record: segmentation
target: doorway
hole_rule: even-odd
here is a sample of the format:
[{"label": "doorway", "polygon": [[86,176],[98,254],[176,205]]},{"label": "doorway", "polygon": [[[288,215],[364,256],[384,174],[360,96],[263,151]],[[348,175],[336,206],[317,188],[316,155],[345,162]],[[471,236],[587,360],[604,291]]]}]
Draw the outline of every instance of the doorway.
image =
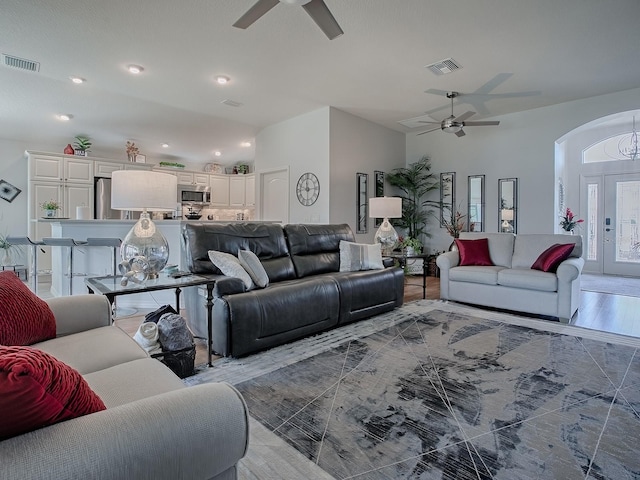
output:
[{"label": "doorway", "polygon": [[640,276],[640,174],[604,175],[604,208],[602,217],[603,259],[603,273],[615,275]]}]

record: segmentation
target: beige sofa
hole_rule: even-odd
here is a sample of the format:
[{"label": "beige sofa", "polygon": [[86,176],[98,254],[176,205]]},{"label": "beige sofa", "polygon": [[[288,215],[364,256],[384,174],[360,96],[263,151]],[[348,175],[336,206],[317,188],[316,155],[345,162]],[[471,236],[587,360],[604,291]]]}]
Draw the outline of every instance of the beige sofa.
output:
[{"label": "beige sofa", "polygon": [[33,345],[78,370],[107,406],[106,410],[70,420],[0,441],[0,479],[213,479],[225,480],[237,478],[236,465],[246,452],[248,444],[248,417],[246,406],[240,394],[230,385],[220,383],[188,387],[165,365],[149,356],[133,339],[119,328],[111,325],[110,308],[106,297],[95,295],[78,295],[47,300],[56,318],[57,338]]},{"label": "beige sofa", "polygon": [[[580,277],[584,263],[582,257],[582,238],[577,235],[541,234],[519,234],[471,232],[462,232],[460,239],[471,239],[488,238],[490,257],[495,266],[459,266],[459,255],[457,251],[447,252],[437,257],[436,263],[440,269],[440,295],[442,299],[541,315],[556,317],[567,323],[577,310],[580,303]],[[530,268],[543,251],[553,244],[575,243],[571,256],[559,265],[555,273],[534,270]]]}]

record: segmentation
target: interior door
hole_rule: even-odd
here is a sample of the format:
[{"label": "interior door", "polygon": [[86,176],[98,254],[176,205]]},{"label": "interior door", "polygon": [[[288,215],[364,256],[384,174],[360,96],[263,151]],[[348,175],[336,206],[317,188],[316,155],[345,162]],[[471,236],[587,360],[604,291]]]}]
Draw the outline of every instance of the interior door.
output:
[{"label": "interior door", "polygon": [[605,175],[603,238],[604,242],[603,255],[603,272],[606,274],[640,276],[640,174],[626,174],[624,175]]},{"label": "interior door", "polygon": [[284,223],[288,223],[289,219],[289,173],[288,169],[272,170],[259,173],[260,181],[259,185],[260,189],[259,195],[260,203],[260,219],[265,221],[269,220]]}]

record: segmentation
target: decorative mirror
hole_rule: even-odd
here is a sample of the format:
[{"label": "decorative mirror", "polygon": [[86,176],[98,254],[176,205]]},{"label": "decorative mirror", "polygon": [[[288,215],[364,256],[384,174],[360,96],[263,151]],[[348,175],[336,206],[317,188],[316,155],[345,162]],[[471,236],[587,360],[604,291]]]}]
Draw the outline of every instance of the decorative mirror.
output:
[{"label": "decorative mirror", "polygon": [[498,212],[499,220],[499,232],[512,233],[517,233],[517,200],[518,196],[517,187],[517,178],[508,178],[504,179],[499,179],[499,208]]},{"label": "decorative mirror", "polygon": [[485,194],[484,187],[485,175],[468,176],[468,227],[469,231],[485,232]]},{"label": "decorative mirror", "polygon": [[357,185],[357,227],[356,229],[357,233],[362,234],[367,233],[368,203],[368,174],[364,173],[356,173]]},{"label": "decorative mirror", "polygon": [[[375,191],[375,197],[384,197],[384,172],[380,171],[374,171]],[[379,227],[383,222],[383,218],[375,218],[375,227]]]},{"label": "decorative mirror", "polygon": [[454,211],[455,197],[455,172],[440,173],[440,221],[441,227],[445,227],[444,220],[450,221],[452,215]]}]

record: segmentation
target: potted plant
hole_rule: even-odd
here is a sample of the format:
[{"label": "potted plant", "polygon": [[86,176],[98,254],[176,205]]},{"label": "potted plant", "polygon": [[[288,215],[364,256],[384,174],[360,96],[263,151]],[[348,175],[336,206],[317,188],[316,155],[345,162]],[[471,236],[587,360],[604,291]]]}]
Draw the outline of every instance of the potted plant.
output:
[{"label": "potted plant", "polygon": [[61,205],[57,202],[53,200],[49,200],[40,204],[40,206],[45,212],[45,216],[50,218],[55,217],[56,211],[61,209]]},{"label": "potted plant", "polygon": [[406,233],[405,242],[411,239],[416,239],[420,250],[422,246],[421,236],[430,236],[426,231],[428,217],[431,212],[427,207],[439,208],[439,202],[423,199],[428,193],[439,188],[439,181],[431,171],[431,164],[429,158],[424,156],[417,162],[411,164],[407,167],[398,168],[387,174],[386,178],[390,185],[398,188],[402,192],[398,195],[402,200],[402,217],[393,221],[394,225],[404,229]]},{"label": "potted plant", "polygon": [[415,238],[408,237],[402,239],[400,243],[402,248],[406,250],[406,256],[410,256],[421,253],[423,245],[419,239]]},{"label": "potted plant", "polygon": [[87,153],[92,145],[89,137],[81,135],[75,136],[74,149],[75,155],[86,156]]},{"label": "potted plant", "polygon": [[568,233],[573,234],[575,228],[579,228],[580,226],[579,224],[585,221],[582,219],[577,219],[575,215],[570,208],[567,207],[563,215],[559,216],[561,220],[559,224],[564,231]]},{"label": "potted plant", "polygon": [[7,236],[0,234],[0,249],[2,252],[2,265],[6,266],[11,265],[15,265],[12,257],[12,253],[21,251],[19,246],[11,244],[7,240]]},{"label": "potted plant", "polygon": [[447,231],[454,239],[452,243],[449,248],[449,250],[454,249],[455,245],[455,239],[459,238],[460,234],[464,229],[465,224],[465,220],[466,215],[464,215],[458,210],[450,210],[450,218],[443,220],[443,225]]}]

